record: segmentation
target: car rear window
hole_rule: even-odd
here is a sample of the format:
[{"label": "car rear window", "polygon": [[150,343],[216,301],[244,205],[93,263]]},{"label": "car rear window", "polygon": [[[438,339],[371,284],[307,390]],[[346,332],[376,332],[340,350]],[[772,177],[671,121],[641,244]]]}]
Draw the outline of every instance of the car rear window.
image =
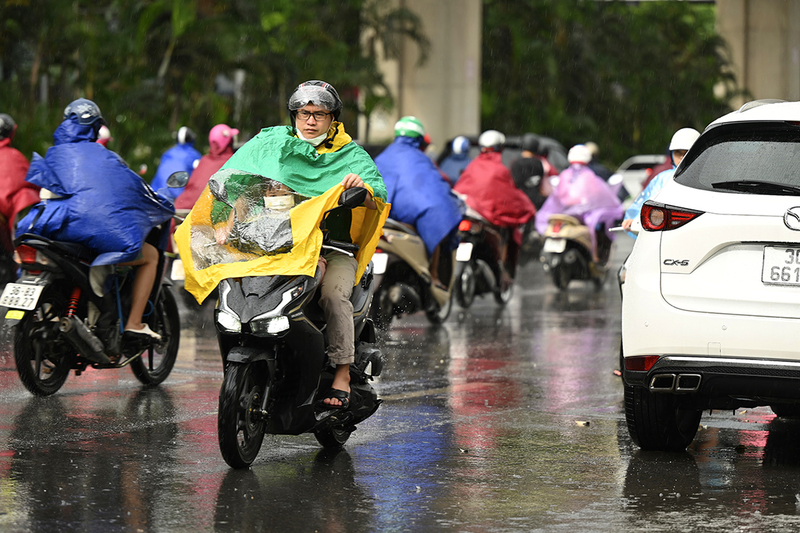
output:
[{"label": "car rear window", "polygon": [[[720,126],[706,132],[687,155],[680,168],[675,175],[675,181],[683,185],[699,189],[720,191],[718,183],[756,181],[800,188],[800,127],[786,123],[773,123],[745,124],[739,123]],[[758,193],[758,190],[748,191],[724,191],[739,193]]]}]

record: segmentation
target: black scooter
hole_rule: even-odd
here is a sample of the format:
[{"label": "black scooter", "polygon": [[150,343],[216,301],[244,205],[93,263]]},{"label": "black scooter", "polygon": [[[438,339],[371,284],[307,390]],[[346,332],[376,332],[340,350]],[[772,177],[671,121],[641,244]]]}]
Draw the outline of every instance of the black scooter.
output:
[{"label": "black scooter", "polygon": [[[116,269],[112,266],[92,268],[91,263],[95,256],[81,244],[54,241],[34,234],[22,234],[15,240],[16,252],[22,273],[16,283],[8,283],[0,296],[0,304],[7,327],[13,328],[14,356],[18,373],[23,384],[32,393],[38,396],[52,395],[62,387],[72,369],[79,375],[88,368],[103,369],[130,367],[137,379],[145,385],[155,385],[164,381],[171,372],[177,358],[180,335],[180,318],[175,298],[170,289],[172,281],[165,275],[171,259],[165,251],[171,223],[167,221],[152,230],[147,239],[160,251],[157,276],[143,321],[162,338],[157,342],[124,342],[122,328],[130,306],[134,271],[129,268]],[[185,171],[171,175],[167,182],[170,187],[184,187],[190,176]]]},{"label": "black scooter", "polygon": [[[491,293],[497,303],[504,307],[512,297],[517,255],[518,251],[513,247],[511,229],[494,226],[474,211],[469,208],[459,227],[459,246],[456,252],[456,269],[453,289],[456,300],[463,309],[470,307],[476,295]],[[504,245],[508,247],[508,256],[504,262],[501,258]]]},{"label": "black scooter", "polygon": [[[315,276],[268,276],[229,278],[220,283],[215,319],[225,374],[219,397],[218,437],[221,454],[228,465],[234,468],[247,468],[257,458],[265,433],[297,435],[311,431],[322,446],[329,448],[341,448],[359,423],[377,411],[381,401],[368,381],[381,373],[383,358],[381,352],[370,345],[376,341],[375,330],[368,315],[372,294],[373,273],[371,263],[351,295],[356,344],[355,360],[350,369],[350,406],[344,410],[320,406],[319,401],[331,387],[335,370],[328,362],[326,328],[316,289],[321,281],[320,269]],[[325,226],[328,215],[336,209],[353,209],[366,201],[367,189],[353,188],[342,192],[338,207],[326,212],[319,227],[323,230],[323,248],[355,255],[359,245],[331,240]]]}]

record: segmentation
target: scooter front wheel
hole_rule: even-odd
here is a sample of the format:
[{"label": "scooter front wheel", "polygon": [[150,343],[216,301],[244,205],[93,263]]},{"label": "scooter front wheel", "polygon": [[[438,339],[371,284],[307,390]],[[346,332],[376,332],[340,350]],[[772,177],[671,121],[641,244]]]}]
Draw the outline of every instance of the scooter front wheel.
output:
[{"label": "scooter front wheel", "polygon": [[218,415],[218,439],[221,453],[226,463],[233,468],[248,468],[258,455],[265,434],[265,422],[260,413],[268,378],[266,368],[257,363],[230,363],[227,368],[220,393]]}]

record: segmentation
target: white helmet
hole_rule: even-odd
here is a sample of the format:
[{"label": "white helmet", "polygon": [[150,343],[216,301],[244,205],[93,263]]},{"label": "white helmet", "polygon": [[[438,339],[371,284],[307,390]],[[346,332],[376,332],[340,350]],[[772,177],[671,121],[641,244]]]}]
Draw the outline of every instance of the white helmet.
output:
[{"label": "white helmet", "polygon": [[592,155],[589,149],[585,145],[581,144],[577,144],[570,149],[568,153],[568,161],[570,164],[574,163],[578,163],[587,164],[591,161]]},{"label": "white helmet", "polygon": [[482,133],[479,138],[478,141],[479,146],[483,149],[492,149],[499,151],[503,146],[505,144],[506,138],[504,134],[496,130],[487,130]]},{"label": "white helmet", "polygon": [[675,133],[672,137],[669,147],[669,151],[682,150],[689,150],[700,135],[698,131],[692,128],[682,128],[675,132]]}]

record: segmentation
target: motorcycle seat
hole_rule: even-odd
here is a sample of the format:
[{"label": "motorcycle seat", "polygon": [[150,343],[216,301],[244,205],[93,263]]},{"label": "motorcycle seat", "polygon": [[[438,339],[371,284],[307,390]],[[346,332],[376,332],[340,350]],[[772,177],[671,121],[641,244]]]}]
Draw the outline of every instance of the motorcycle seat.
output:
[{"label": "motorcycle seat", "polygon": [[388,218],[385,223],[384,227],[392,230],[410,234],[413,235],[418,235],[415,229],[410,225]]},{"label": "motorcycle seat", "polygon": [[40,247],[44,244],[59,251],[66,256],[89,262],[93,260],[96,256],[89,249],[82,245],[77,243],[60,241],[55,241],[33,234],[25,234],[18,237],[16,240],[17,245],[26,244],[35,248]]}]

